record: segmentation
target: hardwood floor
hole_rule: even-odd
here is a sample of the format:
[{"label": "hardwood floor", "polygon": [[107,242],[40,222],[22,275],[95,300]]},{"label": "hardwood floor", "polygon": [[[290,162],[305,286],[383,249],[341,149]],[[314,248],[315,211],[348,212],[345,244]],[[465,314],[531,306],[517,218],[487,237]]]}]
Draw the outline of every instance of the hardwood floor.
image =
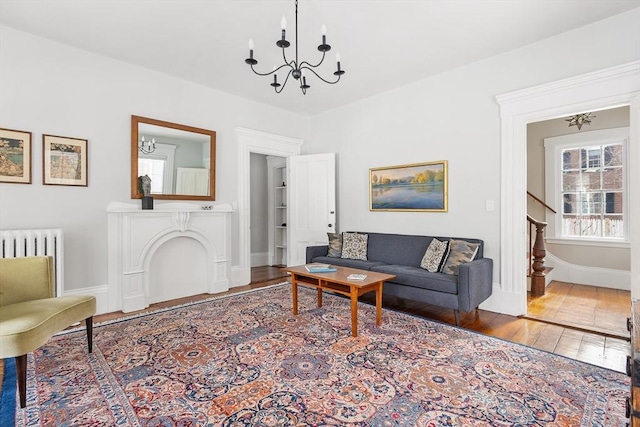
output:
[{"label": "hardwood floor", "polygon": [[[626,320],[630,313],[630,292],[559,282],[551,282],[544,297],[529,297],[529,318],[521,318],[483,310],[460,314],[461,327],[614,370],[624,372],[626,368],[626,357],[630,352],[629,334],[626,329]],[[383,300],[384,307],[451,324],[455,324],[453,311],[432,305],[386,296]],[[277,267],[264,267],[252,268],[252,279],[249,285],[234,288],[224,294],[230,294],[258,288],[285,281],[287,276]],[[140,312],[178,305],[211,297],[208,293],[155,304]],[[97,315],[94,319],[96,323],[123,317],[122,312]],[[372,293],[360,297],[362,302],[376,304]],[[3,372],[3,364],[0,359],[0,376]]]}]

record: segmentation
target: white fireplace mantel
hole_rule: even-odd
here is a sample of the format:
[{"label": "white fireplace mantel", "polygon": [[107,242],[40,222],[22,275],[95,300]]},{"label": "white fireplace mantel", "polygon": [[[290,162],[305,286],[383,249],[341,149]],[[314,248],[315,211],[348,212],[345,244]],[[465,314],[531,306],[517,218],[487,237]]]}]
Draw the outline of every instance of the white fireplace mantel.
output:
[{"label": "white fireplace mantel", "polygon": [[[229,290],[229,281],[231,250],[231,206],[224,204],[211,205],[204,208],[200,205],[189,203],[171,203],[157,204],[153,210],[142,210],[139,204],[116,202],[112,202],[107,206],[108,224],[108,249],[109,311],[131,312],[149,307],[150,294],[154,291],[153,283],[150,283],[150,266],[154,255],[159,248],[175,239],[174,244],[179,244],[181,238],[187,237],[201,243],[195,246],[204,252],[206,263],[206,283],[203,290],[208,293],[217,293]],[[188,245],[189,250],[194,250],[194,245]]]}]

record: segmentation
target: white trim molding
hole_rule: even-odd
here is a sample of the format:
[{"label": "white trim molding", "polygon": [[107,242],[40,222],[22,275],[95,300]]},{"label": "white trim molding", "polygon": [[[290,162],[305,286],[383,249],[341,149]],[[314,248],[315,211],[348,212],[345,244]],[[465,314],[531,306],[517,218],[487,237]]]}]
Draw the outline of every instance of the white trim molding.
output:
[{"label": "white trim molding", "polygon": [[250,218],[251,220],[250,203],[250,154],[253,153],[283,157],[295,156],[300,154],[304,140],[238,127],[236,129],[238,141],[238,177],[239,187],[238,191],[239,197],[238,201],[239,253],[239,262],[237,266],[232,266],[232,286],[242,286],[250,283],[251,277]]},{"label": "white trim molding", "polygon": [[[501,114],[501,238],[499,291],[489,303],[496,311],[513,315],[525,314],[527,309],[526,259],[522,255],[527,249],[526,224],[526,184],[527,162],[526,156],[527,138],[527,124],[588,111],[595,111],[625,105],[630,105],[629,172],[629,212],[640,212],[640,168],[640,145],[638,140],[640,113],[640,60],[630,63],[531,88],[496,96]],[[640,298],[640,214],[629,217],[631,253],[630,284],[632,299]],[[519,295],[515,305],[510,297],[500,302],[500,294]]]}]

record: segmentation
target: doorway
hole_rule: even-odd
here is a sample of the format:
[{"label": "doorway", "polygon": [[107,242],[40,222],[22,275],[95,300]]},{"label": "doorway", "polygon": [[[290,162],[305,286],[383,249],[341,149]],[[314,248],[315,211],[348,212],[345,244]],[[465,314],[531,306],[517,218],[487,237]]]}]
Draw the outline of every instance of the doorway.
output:
[{"label": "doorway", "polygon": [[251,153],[282,157],[287,157],[299,155],[303,140],[242,128],[236,128],[238,140],[238,158],[239,162],[238,173],[239,190],[238,195],[238,231],[239,237],[238,246],[237,263],[232,266],[233,281],[236,286],[249,284],[251,280],[251,171]]},{"label": "doorway", "polygon": [[[640,106],[640,60],[632,63],[520,91],[498,96],[497,100],[500,106],[502,122],[501,139],[502,143],[501,168],[501,228],[500,287],[494,290],[495,300],[486,302],[486,308],[518,315],[525,314],[527,309],[526,263],[522,262],[522,251],[526,246],[526,176],[527,172],[526,129],[528,123],[574,114],[581,111],[599,110],[622,105],[630,105],[630,114],[629,187],[640,188],[640,154],[637,137],[639,130]],[[631,265],[630,274],[631,298],[640,298],[640,217],[630,217]],[[640,198],[630,198],[630,211],[640,211]]]}]

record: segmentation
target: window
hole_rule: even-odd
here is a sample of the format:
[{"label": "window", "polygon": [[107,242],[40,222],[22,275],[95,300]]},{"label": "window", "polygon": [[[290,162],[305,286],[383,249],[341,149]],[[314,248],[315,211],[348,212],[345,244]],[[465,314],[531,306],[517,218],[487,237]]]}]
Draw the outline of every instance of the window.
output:
[{"label": "window", "polygon": [[628,128],[618,128],[599,131],[587,132],[545,139],[546,175],[546,199],[558,206],[558,213],[547,219],[549,226],[547,234],[549,238],[572,240],[609,241],[628,242],[628,232],[625,223],[627,208],[626,167],[626,151]]}]

